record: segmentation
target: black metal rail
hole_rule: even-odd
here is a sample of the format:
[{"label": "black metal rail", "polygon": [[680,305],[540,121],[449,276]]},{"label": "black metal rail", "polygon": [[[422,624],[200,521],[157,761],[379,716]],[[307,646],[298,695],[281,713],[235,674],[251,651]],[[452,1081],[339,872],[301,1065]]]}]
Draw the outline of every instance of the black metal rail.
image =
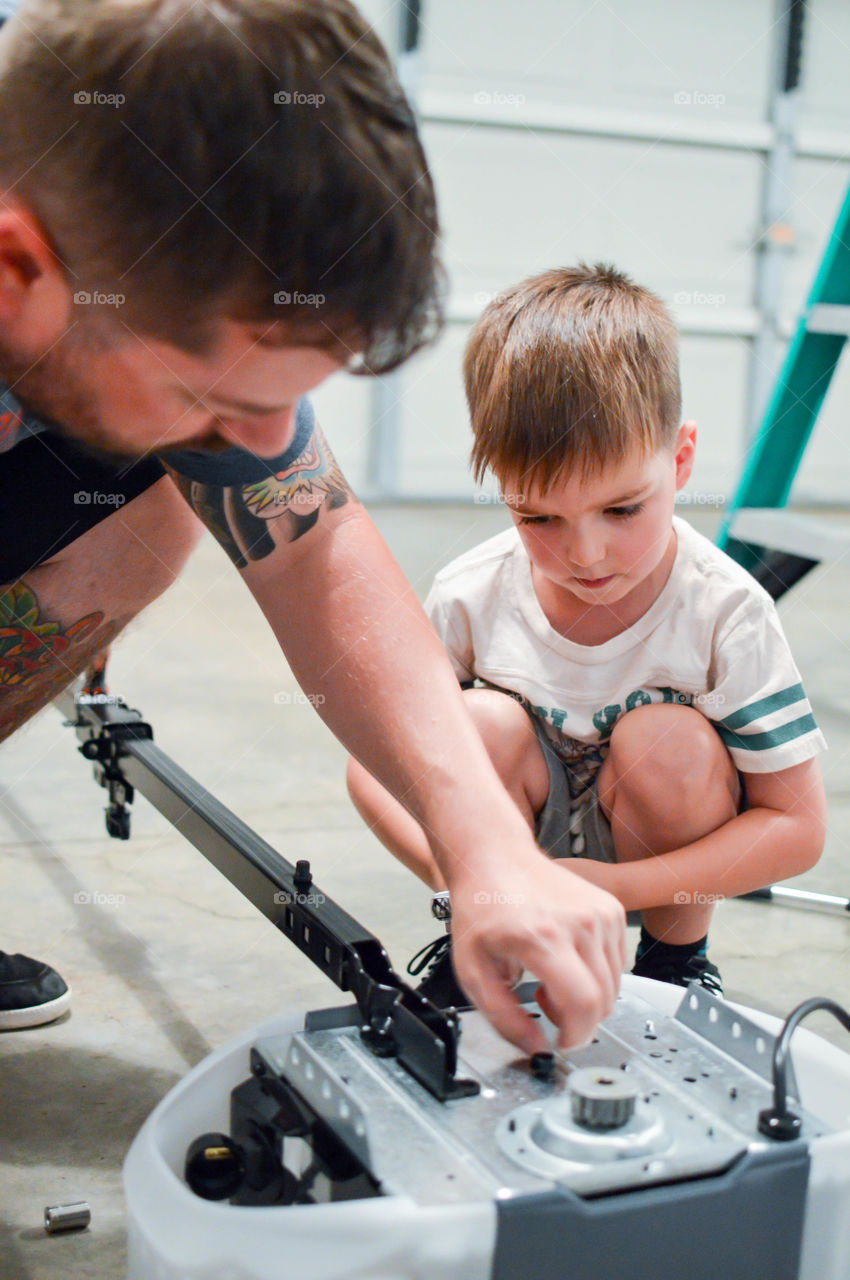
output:
[{"label": "black metal rail", "polygon": [[402,1065],[440,1100],[478,1092],[477,1084],[456,1078],[460,1023],[456,1011],[438,1009],[398,977],[380,940],[315,886],[308,861],[299,861],[295,867],[213,796],[154,743],[152,728],[140,714],[112,695],[78,696],[66,693],[57,702],[81,743],[79,751],[93,763],[96,780],[110,792],[105,824],[113,837],[127,839],[130,834],[130,806],[137,790],[265,916],[341,989],[353,993],[363,1018],[361,1034],[379,1056],[397,1056]]}]

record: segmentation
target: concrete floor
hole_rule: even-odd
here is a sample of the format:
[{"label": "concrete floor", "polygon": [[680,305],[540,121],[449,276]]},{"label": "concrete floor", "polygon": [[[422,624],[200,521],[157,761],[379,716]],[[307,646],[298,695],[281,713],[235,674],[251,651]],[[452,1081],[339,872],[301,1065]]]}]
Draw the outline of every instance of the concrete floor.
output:
[{"label": "concrete floor", "polygon": [[[126,1259],[120,1165],[134,1133],[159,1098],[216,1045],[275,1011],[337,1003],[340,994],[141,799],[136,801],[131,842],[110,841],[102,826],[103,797],[58,715],[50,709],[15,739],[0,757],[0,883],[7,916],[0,947],[49,959],[74,987],[73,1012],[50,1027],[0,1035],[0,1280],[120,1280]],[[110,684],[153,723],[158,743],[292,861],[309,856],[318,883],[384,941],[398,967],[434,933],[426,891],[366,832],[344,791],[344,752],[307,703],[275,703],[274,693],[297,688],[255,604],[221,552],[210,540],[201,546],[181,581],[131,629],[114,654]],[[734,901],[721,904],[712,932],[712,950],[733,999],[781,1014],[812,993],[850,1002],[850,921],[840,916]],[[850,566],[821,567],[786,597],[780,612],[831,750],[824,759],[831,813],[828,849],[818,867],[798,883],[835,894],[850,894],[850,786],[845,762],[850,745]],[[505,513],[493,507],[377,508],[375,518],[411,580],[423,595],[440,564],[504,526]],[[84,1234],[47,1238],[40,1227],[44,1205],[81,1199],[91,1203],[93,1224]],[[710,534],[717,516],[702,512],[693,523]],[[814,1028],[841,1044],[841,1033],[817,1019]],[[114,896],[94,903],[74,901],[79,893]]]}]

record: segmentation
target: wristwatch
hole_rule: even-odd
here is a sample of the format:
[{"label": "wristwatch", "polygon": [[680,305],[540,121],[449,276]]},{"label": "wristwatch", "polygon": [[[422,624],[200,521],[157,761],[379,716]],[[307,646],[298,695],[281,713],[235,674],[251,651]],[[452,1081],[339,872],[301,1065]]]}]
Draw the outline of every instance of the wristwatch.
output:
[{"label": "wristwatch", "polygon": [[431,908],[432,914],[436,919],[445,923],[447,931],[449,930],[452,915],[450,894],[448,890],[436,892],[432,899]]}]

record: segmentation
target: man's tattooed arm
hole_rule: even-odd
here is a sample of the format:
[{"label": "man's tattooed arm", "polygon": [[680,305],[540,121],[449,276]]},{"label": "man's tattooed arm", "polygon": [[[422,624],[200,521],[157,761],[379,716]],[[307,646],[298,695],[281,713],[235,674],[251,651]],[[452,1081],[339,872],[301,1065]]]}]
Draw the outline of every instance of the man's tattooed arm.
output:
[{"label": "man's tattooed arm", "polygon": [[[316,525],[323,509],[328,512],[344,505],[354,496],[339,468],[320,429],[317,425],[303,452],[283,471],[251,484],[228,488],[189,479],[169,467],[169,471],[184,497],[222,545],[236,565],[241,568],[272,553],[279,542],[295,542]],[[275,520],[275,537],[268,526]]]},{"label": "man's tattooed arm", "polygon": [[55,697],[104,650],[127,622],[127,618],[107,619],[102,611],[91,612],[67,624],[46,614],[39,597],[28,582],[23,580],[0,588],[0,742]]}]

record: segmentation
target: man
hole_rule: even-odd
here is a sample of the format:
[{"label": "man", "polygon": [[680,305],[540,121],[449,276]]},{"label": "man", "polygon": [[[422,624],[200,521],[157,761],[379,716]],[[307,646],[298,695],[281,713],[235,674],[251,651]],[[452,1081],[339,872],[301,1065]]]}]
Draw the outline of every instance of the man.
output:
[{"label": "man", "polygon": [[[24,0],[0,35],[0,355],[3,511],[0,734],[7,736],[69,683],[180,570],[205,525],[229,552],[273,629],[295,674],[342,742],[421,823],[453,898],[455,964],[464,988],[503,1034],[529,1053],[545,1047],[542,1031],[520,1008],[509,986],[524,966],[540,978],[564,1045],[582,1042],[612,1007],[625,958],[624,913],[613,897],[549,864],[499,780],[467,711],[447,656],[389,551],[342,476],[305,396],[340,368],[373,374],[394,368],[437,333],[441,314],[434,193],[409,108],[379,43],[347,0]],[[0,956],[0,996],[15,1023],[44,1021],[68,995],[61,978],[38,961]]]}]

